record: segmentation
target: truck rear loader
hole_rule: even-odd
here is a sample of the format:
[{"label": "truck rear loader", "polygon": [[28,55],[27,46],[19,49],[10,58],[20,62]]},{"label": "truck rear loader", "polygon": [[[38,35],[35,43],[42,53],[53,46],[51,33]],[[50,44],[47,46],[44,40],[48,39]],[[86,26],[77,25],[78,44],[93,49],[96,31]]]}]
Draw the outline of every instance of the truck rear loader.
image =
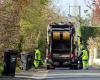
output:
[{"label": "truck rear loader", "polygon": [[47,65],[47,69],[53,69],[57,67],[69,67],[71,69],[76,69],[78,68],[78,64],[77,57],[78,57],[77,44],[75,41],[75,28],[73,24],[61,23],[54,23],[49,25],[48,24],[47,33],[47,50],[46,55]]}]

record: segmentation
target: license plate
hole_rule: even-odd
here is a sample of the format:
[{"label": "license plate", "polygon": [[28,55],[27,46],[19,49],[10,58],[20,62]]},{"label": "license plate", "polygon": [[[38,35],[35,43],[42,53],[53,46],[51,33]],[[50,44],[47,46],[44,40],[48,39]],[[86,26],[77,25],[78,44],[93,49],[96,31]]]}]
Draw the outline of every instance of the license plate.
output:
[{"label": "license plate", "polygon": [[57,54],[53,54],[54,57],[59,57],[61,55]]},{"label": "license plate", "polygon": [[62,55],[59,57],[69,57],[69,55]]}]

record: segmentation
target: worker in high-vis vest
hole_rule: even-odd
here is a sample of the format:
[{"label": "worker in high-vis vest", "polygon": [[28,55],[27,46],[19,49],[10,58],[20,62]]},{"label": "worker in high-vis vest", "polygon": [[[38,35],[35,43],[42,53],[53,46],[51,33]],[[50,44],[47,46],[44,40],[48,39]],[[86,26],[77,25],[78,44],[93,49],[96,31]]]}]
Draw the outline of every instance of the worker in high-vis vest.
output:
[{"label": "worker in high-vis vest", "polygon": [[83,69],[88,69],[88,51],[86,49],[82,49],[82,57]]},{"label": "worker in high-vis vest", "polygon": [[38,68],[40,64],[41,60],[41,53],[39,49],[35,49],[35,53],[34,64],[35,68]]}]

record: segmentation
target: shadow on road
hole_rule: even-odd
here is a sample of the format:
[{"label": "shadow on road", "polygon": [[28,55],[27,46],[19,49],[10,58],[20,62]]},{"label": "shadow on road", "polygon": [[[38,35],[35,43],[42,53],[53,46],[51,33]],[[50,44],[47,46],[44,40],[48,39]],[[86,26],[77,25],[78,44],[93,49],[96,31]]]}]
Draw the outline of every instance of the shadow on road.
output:
[{"label": "shadow on road", "polygon": [[10,77],[1,77],[0,80],[34,80],[32,79],[22,78]]}]

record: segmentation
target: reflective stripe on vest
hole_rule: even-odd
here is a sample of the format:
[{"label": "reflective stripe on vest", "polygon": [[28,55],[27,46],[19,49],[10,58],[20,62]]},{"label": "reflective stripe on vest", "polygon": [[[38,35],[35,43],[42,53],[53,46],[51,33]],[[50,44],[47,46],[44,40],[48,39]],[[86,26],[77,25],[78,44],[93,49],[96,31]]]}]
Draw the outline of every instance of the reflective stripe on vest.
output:
[{"label": "reflective stripe on vest", "polygon": [[35,51],[35,59],[37,60],[41,60],[41,55],[39,50],[37,48]]},{"label": "reflective stripe on vest", "polygon": [[88,52],[85,50],[83,50],[82,53],[83,53],[82,58],[84,60],[88,60]]}]

